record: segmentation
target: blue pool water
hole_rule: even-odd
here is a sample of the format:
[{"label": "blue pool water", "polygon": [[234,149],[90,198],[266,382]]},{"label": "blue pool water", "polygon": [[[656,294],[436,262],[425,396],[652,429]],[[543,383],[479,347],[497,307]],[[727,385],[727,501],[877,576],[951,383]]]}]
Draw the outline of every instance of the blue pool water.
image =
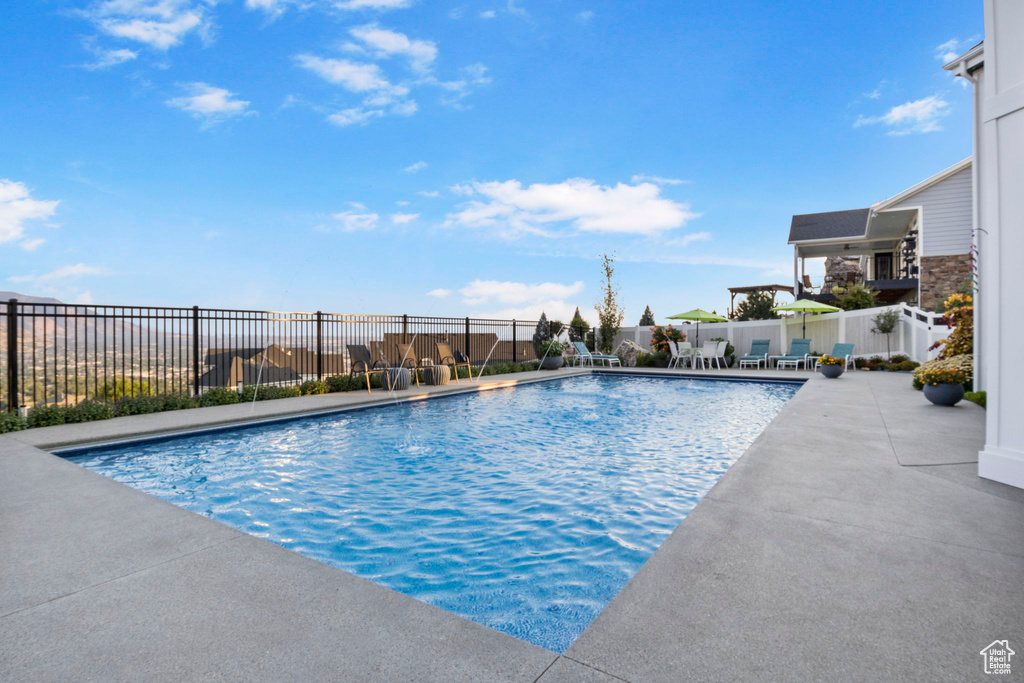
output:
[{"label": "blue pool water", "polygon": [[67,457],[76,463],[185,508],[548,649],[562,653],[625,584],[794,394],[798,385],[591,375],[454,397],[92,451]]}]

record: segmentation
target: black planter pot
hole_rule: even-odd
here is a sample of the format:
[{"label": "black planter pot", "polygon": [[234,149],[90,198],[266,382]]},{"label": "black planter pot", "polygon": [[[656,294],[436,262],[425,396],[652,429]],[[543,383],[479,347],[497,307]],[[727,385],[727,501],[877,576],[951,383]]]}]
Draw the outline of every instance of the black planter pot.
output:
[{"label": "black planter pot", "polygon": [[844,373],[845,369],[843,365],[819,365],[819,370],[824,377],[829,378],[838,378]]},{"label": "black planter pot", "polygon": [[946,406],[954,406],[963,398],[965,391],[962,384],[942,384],[932,385],[926,384],[923,388],[923,392],[926,398],[935,405]]},{"label": "black planter pot", "polygon": [[564,356],[550,356],[550,355],[542,359],[540,368],[546,370],[555,370],[561,368],[564,363]]}]

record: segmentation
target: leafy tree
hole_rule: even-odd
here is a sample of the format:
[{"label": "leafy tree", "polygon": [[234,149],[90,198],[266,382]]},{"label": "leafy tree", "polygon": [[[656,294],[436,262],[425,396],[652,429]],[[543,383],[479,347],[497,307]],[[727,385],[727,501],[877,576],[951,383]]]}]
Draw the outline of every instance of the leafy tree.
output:
[{"label": "leafy tree", "polygon": [[736,308],[736,319],[740,321],[779,319],[779,314],[775,311],[771,310],[774,305],[774,298],[767,292],[750,292],[744,300],[739,303]]},{"label": "leafy tree", "polygon": [[885,334],[887,345],[887,355],[890,360],[892,358],[890,344],[890,336],[894,331],[899,321],[899,312],[895,309],[890,309],[880,313],[873,318],[873,325],[872,332],[878,334]]},{"label": "leafy tree", "polygon": [[553,337],[550,324],[546,315],[543,311],[535,328],[532,340],[533,347],[538,358],[542,357],[541,344]]},{"label": "leafy tree", "polygon": [[119,378],[113,381],[109,381],[101,385],[95,393],[94,398],[105,401],[112,402],[124,396],[137,396],[150,395],[154,393],[148,383],[140,380],[136,380]]},{"label": "leafy tree", "polygon": [[624,312],[618,303],[619,287],[613,283],[614,267],[614,259],[606,254],[602,254],[602,267],[604,274],[603,283],[601,287],[603,294],[602,300],[594,307],[598,314],[600,335],[600,348],[603,353],[611,353],[615,336],[621,328]]},{"label": "leafy tree", "polygon": [[643,314],[639,322],[639,326],[652,326],[656,324],[655,318],[649,307],[650,306],[646,306]]},{"label": "leafy tree", "polygon": [[858,284],[853,284],[847,287],[834,287],[833,292],[837,297],[836,305],[844,310],[858,310],[876,307],[878,294],[877,290]]},{"label": "leafy tree", "polygon": [[574,342],[579,341],[584,341],[584,339],[591,326],[582,318],[578,306],[571,321],[569,330],[570,340]]}]

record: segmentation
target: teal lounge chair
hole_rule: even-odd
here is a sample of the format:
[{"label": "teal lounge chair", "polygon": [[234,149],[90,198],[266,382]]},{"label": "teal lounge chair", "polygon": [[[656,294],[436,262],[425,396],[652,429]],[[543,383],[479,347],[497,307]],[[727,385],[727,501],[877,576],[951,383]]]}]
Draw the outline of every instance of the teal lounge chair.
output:
[{"label": "teal lounge chair", "polygon": [[810,353],[811,339],[796,338],[792,340],[790,350],[787,355],[781,356],[777,359],[776,367],[780,369],[784,367],[792,365],[794,369],[798,369],[801,363],[807,369],[807,364]]},{"label": "teal lounge chair", "polygon": [[[853,360],[854,344],[846,343],[836,343],[830,355],[836,358],[841,358],[845,360],[844,369],[857,369]],[[819,364],[816,359],[814,368],[816,371]]]},{"label": "teal lounge chair", "polygon": [[762,363],[767,367],[768,357],[770,349],[770,340],[764,339],[757,339],[752,341],[750,353],[739,359],[739,368],[751,366],[759,369]]},{"label": "teal lounge chair", "polygon": [[608,366],[615,365],[622,365],[620,360],[616,355],[594,354],[588,350],[583,342],[573,342],[574,349],[575,348],[580,359],[582,365],[589,363],[592,368],[595,361],[604,361]]}]

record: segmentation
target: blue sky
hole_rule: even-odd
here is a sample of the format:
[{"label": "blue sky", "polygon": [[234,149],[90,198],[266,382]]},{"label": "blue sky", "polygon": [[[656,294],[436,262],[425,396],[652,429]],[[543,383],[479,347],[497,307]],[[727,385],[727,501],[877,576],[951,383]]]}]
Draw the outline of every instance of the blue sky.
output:
[{"label": "blue sky", "polygon": [[963,52],[982,36],[981,2],[913,3],[598,2],[581,0],[450,2],[418,0],[111,0],[95,2],[22,2],[6,7],[0,53],[0,288],[85,303],[206,306],[364,313],[533,317],[542,309],[553,317],[570,315],[576,305],[592,321],[599,292],[600,254],[615,252],[627,325],[649,304],[658,318],[696,307],[725,311],[729,286],[791,282],[792,252],[786,242],[791,214],[867,207],[967,157],[971,151],[970,92],[940,67],[949,54]]}]

